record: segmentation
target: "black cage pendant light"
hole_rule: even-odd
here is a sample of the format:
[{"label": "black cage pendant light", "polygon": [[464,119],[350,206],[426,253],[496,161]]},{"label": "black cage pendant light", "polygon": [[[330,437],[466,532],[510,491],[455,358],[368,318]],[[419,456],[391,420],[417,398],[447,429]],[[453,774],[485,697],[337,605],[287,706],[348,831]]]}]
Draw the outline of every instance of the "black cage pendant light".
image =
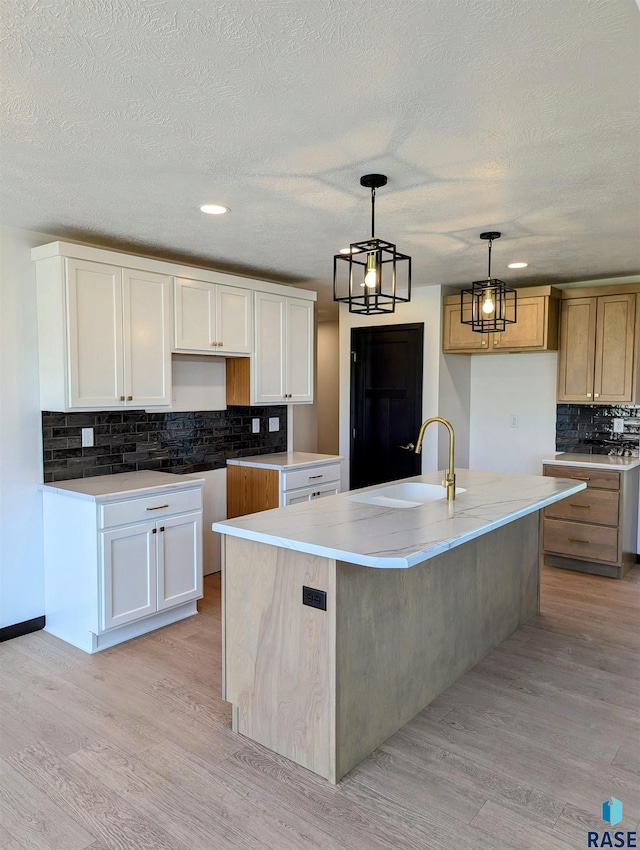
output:
[{"label": "black cage pendant light", "polygon": [[501,237],[501,232],[485,232],[480,234],[480,238],[489,241],[488,262],[488,271],[486,280],[474,281],[471,289],[461,290],[461,322],[470,325],[473,331],[481,333],[500,332],[504,331],[507,324],[516,322],[516,291],[508,286],[504,281],[491,277],[491,259],[492,241]]},{"label": "black cage pendant light", "polygon": [[334,257],[333,288],[334,301],[348,303],[350,312],[369,315],[395,312],[396,302],[410,302],[411,286],[411,258],[397,251],[395,244],[375,238],[375,190],[387,183],[387,176],[379,174],[370,174],[360,177],[360,185],[371,189],[371,239],[353,243]]}]

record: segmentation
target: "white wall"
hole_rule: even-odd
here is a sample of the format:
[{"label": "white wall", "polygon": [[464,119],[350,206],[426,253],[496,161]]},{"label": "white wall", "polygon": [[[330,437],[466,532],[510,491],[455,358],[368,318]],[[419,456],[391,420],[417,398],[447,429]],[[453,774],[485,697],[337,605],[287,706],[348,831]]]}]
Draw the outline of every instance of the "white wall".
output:
[{"label": "white wall", "polygon": [[[367,317],[349,313],[346,305],[340,305],[340,454],[344,455],[342,482],[342,488],[347,490],[350,446],[350,341],[352,328],[424,322],[423,383],[422,411],[424,419],[438,414],[451,420],[457,435],[457,449],[456,466],[466,465],[467,451],[467,433],[469,418],[469,381],[470,357],[458,357],[455,364],[451,357],[443,358],[441,351],[441,312],[442,286],[428,286],[413,289],[411,303],[398,305],[394,314]],[[443,426],[432,426],[426,432],[422,454],[422,472],[427,473],[446,466],[448,435]]]},{"label": "white wall", "polygon": [[[555,453],[556,399],[556,379],[557,353],[538,353],[471,356],[471,386],[469,467],[475,469],[533,474],[541,474],[541,459]],[[510,427],[510,418],[513,414],[518,417],[518,428]]]},{"label": "white wall", "polygon": [[41,497],[37,487],[42,480],[41,418],[39,398],[35,268],[30,259],[30,248],[55,240],[50,235],[3,227],[0,231],[0,573],[0,628],[42,616],[44,612],[44,593],[42,535]]}]

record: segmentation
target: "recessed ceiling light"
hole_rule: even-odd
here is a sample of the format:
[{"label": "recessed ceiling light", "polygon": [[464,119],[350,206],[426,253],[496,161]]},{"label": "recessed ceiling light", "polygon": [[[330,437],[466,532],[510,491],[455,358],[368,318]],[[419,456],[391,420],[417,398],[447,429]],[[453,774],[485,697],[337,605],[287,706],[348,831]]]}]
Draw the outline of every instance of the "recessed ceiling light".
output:
[{"label": "recessed ceiling light", "polygon": [[205,204],[199,207],[201,211],[206,214],[213,215],[221,215],[230,212],[229,208],[225,206],[217,204]]},{"label": "recessed ceiling light", "polygon": [[524,268],[528,266],[528,264],[523,262],[515,262],[517,263],[512,263],[508,265],[508,268],[515,269],[519,269]]}]

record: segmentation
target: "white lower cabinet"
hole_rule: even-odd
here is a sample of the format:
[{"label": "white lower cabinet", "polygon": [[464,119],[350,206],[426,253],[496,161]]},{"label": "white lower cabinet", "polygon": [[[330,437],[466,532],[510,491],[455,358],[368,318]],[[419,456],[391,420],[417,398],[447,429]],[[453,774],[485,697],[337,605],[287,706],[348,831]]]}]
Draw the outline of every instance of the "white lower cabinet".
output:
[{"label": "white lower cabinet", "polygon": [[135,497],[100,500],[81,499],[60,488],[73,482],[62,485],[42,485],[45,537],[45,629],[88,652],[94,652],[197,613],[196,600],[203,596],[202,553],[202,485],[164,490],[137,491]]},{"label": "white lower cabinet", "polygon": [[161,520],[154,523],[139,523],[121,528],[101,532],[101,584],[102,588],[101,627],[106,630],[203,596],[200,543],[202,536],[202,514],[199,512]]}]

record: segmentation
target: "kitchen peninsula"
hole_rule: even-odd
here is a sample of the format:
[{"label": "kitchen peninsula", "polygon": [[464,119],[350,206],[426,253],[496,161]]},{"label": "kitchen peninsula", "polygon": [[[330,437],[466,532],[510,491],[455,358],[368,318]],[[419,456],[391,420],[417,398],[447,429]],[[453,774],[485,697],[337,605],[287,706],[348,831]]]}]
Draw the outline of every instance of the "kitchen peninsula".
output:
[{"label": "kitchen peninsula", "polygon": [[398,497],[398,481],[386,494],[373,487],[217,523],[212,528],[223,535],[223,696],[233,704],[233,729],[335,783],[510,634],[539,610],[539,518],[541,509],[584,488],[584,483],[556,478],[457,470],[458,493],[454,502],[424,494],[441,486],[438,472],[409,479]]}]

